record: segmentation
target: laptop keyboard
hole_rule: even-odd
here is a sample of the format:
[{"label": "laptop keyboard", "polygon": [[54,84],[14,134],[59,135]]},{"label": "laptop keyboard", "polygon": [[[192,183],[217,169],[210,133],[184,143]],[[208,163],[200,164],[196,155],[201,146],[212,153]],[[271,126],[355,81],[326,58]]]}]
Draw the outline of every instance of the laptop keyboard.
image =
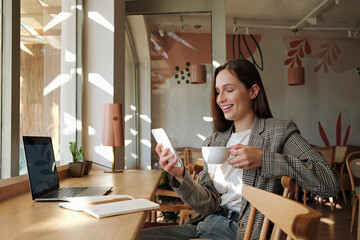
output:
[{"label": "laptop keyboard", "polygon": [[52,195],[51,196],[60,198],[65,197],[71,197],[75,196],[79,194],[87,189],[87,187],[72,187],[70,188],[61,188],[54,192],[48,193]]}]

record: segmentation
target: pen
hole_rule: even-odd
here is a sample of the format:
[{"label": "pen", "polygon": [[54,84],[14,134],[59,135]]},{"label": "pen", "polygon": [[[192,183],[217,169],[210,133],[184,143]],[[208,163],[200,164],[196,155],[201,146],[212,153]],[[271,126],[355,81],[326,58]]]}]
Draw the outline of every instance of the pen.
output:
[{"label": "pen", "polygon": [[93,202],[88,203],[88,205],[95,205],[107,203],[117,202],[122,201],[131,200],[133,199],[128,197],[124,197],[122,198],[116,198],[108,200]]}]

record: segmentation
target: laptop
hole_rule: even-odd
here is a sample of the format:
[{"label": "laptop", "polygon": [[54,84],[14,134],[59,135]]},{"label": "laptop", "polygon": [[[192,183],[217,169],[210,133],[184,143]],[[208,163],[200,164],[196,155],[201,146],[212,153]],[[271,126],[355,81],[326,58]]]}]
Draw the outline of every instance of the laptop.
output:
[{"label": "laptop", "polygon": [[96,196],[105,195],[112,191],[112,186],[104,187],[78,187],[60,188],[53,148],[51,137],[23,136],[23,140],[26,160],[32,199],[36,201],[67,201],[67,197],[92,196]]}]

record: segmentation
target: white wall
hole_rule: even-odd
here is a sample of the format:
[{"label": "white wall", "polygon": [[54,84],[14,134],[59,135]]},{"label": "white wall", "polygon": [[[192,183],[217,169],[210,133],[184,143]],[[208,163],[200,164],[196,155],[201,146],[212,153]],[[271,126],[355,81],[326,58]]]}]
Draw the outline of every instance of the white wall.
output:
[{"label": "white wall", "polygon": [[127,21],[130,31],[132,37],[137,59],[138,65],[138,74],[139,82],[138,86],[139,100],[139,120],[139,133],[140,141],[139,150],[140,154],[139,158],[140,168],[143,169],[150,169],[150,163],[149,161],[151,153],[151,144],[149,139],[151,138],[151,85],[150,62],[149,37],[149,32],[143,15],[135,15],[133,16],[127,16]]},{"label": "white wall", "polygon": [[[210,93],[212,78],[211,67],[208,63],[207,68],[207,80],[206,84],[187,84],[182,81],[179,85],[177,82],[178,80],[173,77],[170,79],[157,90],[153,90],[152,97],[152,128],[164,128],[168,135],[174,147],[187,147],[200,148],[205,138],[212,133],[213,130],[211,122],[204,120],[210,117]],[[156,142],[153,140],[153,146],[156,146]]]},{"label": "white wall", "polygon": [[[92,0],[84,1],[84,66],[84,75],[83,118],[83,143],[85,154],[85,159],[94,161],[103,165],[110,167],[113,160],[112,147],[108,147],[100,146],[101,142],[102,103],[110,103],[114,102],[114,80],[115,68],[121,68],[121,66],[114,67],[114,53],[116,49],[114,46],[114,31],[115,27],[114,24],[115,20],[114,16],[115,2],[121,0],[106,0],[102,1]],[[124,9],[117,14],[124,14]],[[117,42],[123,46],[124,42]],[[116,81],[123,81],[122,77]],[[124,60],[122,60],[122,65],[125,66]],[[124,91],[124,89],[118,89],[118,91]],[[124,59],[124,53],[121,59]]]},{"label": "white wall", "polygon": [[[186,0],[181,1],[173,0],[154,0],[150,1],[146,0],[138,0],[136,1],[127,1],[126,6],[127,12],[132,14],[153,13],[159,14],[164,13],[198,12],[212,12],[212,44],[212,57],[214,62],[222,62],[226,59],[225,42],[225,0],[196,0],[198,1]],[[153,120],[154,116],[151,109],[153,99],[151,99],[151,86],[150,61],[139,65],[139,89],[140,87],[139,100],[140,104],[139,108],[141,117],[139,120],[140,140],[140,154],[141,168],[149,169],[151,166],[151,151],[153,151],[156,145],[151,144],[151,128],[157,125]],[[137,42],[139,37],[143,44],[140,49],[148,49],[149,43],[147,39],[143,43],[144,37],[144,33],[133,33],[133,41]],[[137,26],[130,26],[131,31],[137,31],[138,27],[143,28],[141,25]],[[201,129],[201,133],[205,130]]]},{"label": "white wall", "polygon": [[[360,138],[358,134],[360,130],[360,109],[356,106],[360,101],[360,96],[358,92],[360,88],[360,79],[356,68],[360,66],[360,39],[334,38],[341,51],[335,64],[334,62],[326,74],[322,69],[316,73],[313,69],[321,62],[318,57],[320,44],[333,39],[325,35],[319,36],[314,33],[308,33],[302,36],[296,36],[300,39],[307,36],[313,52],[302,59],[305,70],[305,85],[299,86],[287,86],[287,74],[288,66],[283,65],[287,57],[287,44],[288,33],[276,31],[259,31],[261,38],[260,44],[264,61],[264,70],[260,72],[274,117],[284,119],[292,119],[298,126],[303,136],[312,144],[324,146],[318,130],[318,120],[322,124],[331,145],[336,145],[336,124],[340,111],[342,116],[342,128],[341,141],[343,141],[346,129],[351,124],[351,128],[348,145],[360,145]],[[155,92],[152,99],[153,112],[152,113],[153,127],[164,127],[176,147],[200,147],[202,142],[197,134],[208,136],[211,132],[211,125],[202,120],[203,116],[210,115],[209,102],[210,81],[205,85],[190,85],[183,84],[177,85],[175,79],[171,79],[161,87],[161,91]]]}]

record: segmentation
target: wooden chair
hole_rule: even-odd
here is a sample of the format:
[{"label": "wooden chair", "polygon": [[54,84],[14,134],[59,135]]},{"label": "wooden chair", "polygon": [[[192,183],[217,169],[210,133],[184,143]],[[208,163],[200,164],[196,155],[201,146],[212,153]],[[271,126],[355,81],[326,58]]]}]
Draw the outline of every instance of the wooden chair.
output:
[{"label": "wooden chair", "polygon": [[[292,199],[295,195],[295,194],[298,190],[298,185],[295,180],[288,176],[283,176],[281,179],[281,183],[284,189],[283,193],[283,197],[290,199]],[[272,232],[271,239],[274,240],[280,240],[281,238],[282,233],[281,229],[277,226],[275,225]],[[270,220],[266,217],[264,218],[263,227],[269,228]]]},{"label": "wooden chair", "polygon": [[[292,239],[316,239],[321,214],[313,209],[295,201],[264,190],[249,186],[243,186],[243,195],[251,205],[251,208],[246,230],[244,240],[249,240],[251,237],[256,211],[259,211]],[[266,239],[269,225],[263,224],[259,239]]]},{"label": "wooden chair", "polygon": [[347,201],[344,188],[344,184],[343,179],[344,169],[346,164],[345,161],[347,154],[348,150],[348,146],[337,146],[335,147],[334,162],[334,168],[336,169],[337,166],[340,166],[340,177],[342,181],[341,182],[341,186],[342,194],[345,204],[347,204]]},{"label": "wooden chair", "polygon": [[352,207],[352,214],[351,221],[350,232],[353,232],[353,229],[354,225],[357,206],[358,202],[359,202],[360,186],[356,186],[355,179],[360,179],[360,151],[356,151],[347,155],[346,160],[346,164],[348,171],[351,185],[352,193],[353,193],[352,202],[353,206]]},{"label": "wooden chair", "polygon": [[[334,165],[334,161],[335,149],[334,147],[314,147],[314,149],[321,153],[327,162],[332,166]],[[334,207],[334,202],[333,197],[329,197],[329,199],[331,211],[333,211]],[[323,202],[323,197],[321,196],[317,196],[318,202],[321,203]],[[305,189],[306,193],[304,192],[305,198],[307,191]]]},{"label": "wooden chair", "polygon": [[188,167],[191,163],[200,165],[202,164],[198,164],[202,159],[202,154],[201,149],[195,148],[185,148],[184,151],[184,164],[185,166],[188,170],[189,172],[189,168]]},{"label": "wooden chair", "polygon": [[[160,207],[158,211],[165,212],[180,212],[180,214],[182,210],[190,210],[189,206],[187,204],[180,202],[182,203],[177,204],[163,203],[160,204]],[[203,166],[198,165],[196,164],[190,163],[187,168],[192,177],[195,181],[195,182],[199,182],[199,173],[203,170]],[[158,196],[165,196],[179,198],[180,201],[180,198],[175,191],[171,190],[159,189],[158,188],[155,195]],[[156,213],[154,210],[151,218],[155,220],[152,221],[156,222],[156,217],[157,219]],[[185,221],[181,219],[181,213],[180,215],[180,221]]]}]

